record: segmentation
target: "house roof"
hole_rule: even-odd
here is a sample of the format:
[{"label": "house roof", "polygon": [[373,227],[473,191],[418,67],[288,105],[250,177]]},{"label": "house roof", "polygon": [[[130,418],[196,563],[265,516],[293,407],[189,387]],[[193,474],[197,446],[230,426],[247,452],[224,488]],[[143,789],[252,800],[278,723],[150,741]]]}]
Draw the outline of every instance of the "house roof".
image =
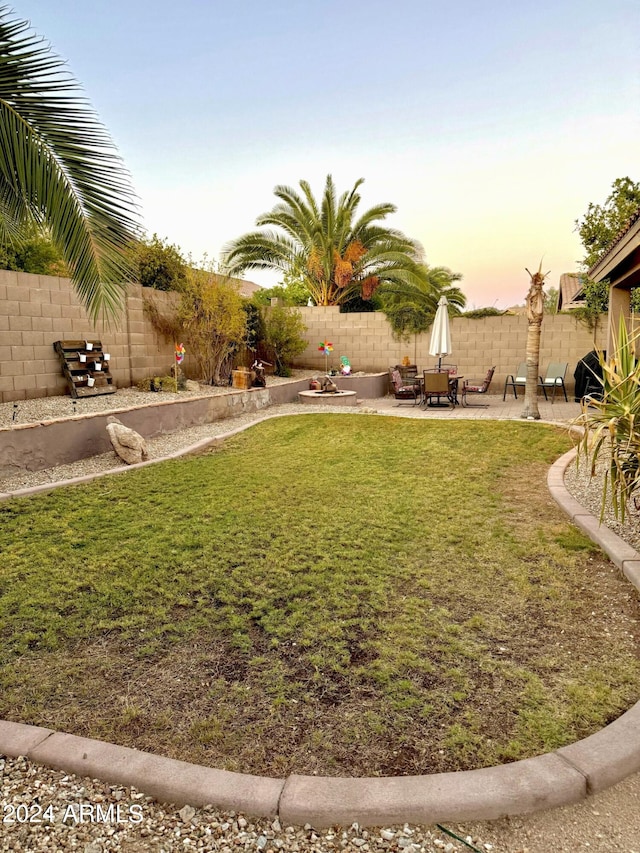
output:
[{"label": "house roof", "polygon": [[[636,211],[629,219],[625,226],[620,230],[605,252],[589,270],[588,273],[589,277],[595,280],[600,280],[606,276],[601,273],[603,269],[612,267],[613,256],[618,254],[622,244],[627,244],[630,237],[637,236],[638,228],[640,221],[640,206]],[[631,232],[635,232],[632,236]]]},{"label": "house roof", "polygon": [[584,298],[581,292],[582,288],[582,276],[578,273],[563,273],[560,278],[557,310],[570,310],[584,305]]},{"label": "house roof", "polygon": [[215,276],[221,281],[233,284],[238,288],[238,292],[245,298],[251,298],[254,294],[262,289],[262,286],[250,281],[242,279],[220,275]]}]

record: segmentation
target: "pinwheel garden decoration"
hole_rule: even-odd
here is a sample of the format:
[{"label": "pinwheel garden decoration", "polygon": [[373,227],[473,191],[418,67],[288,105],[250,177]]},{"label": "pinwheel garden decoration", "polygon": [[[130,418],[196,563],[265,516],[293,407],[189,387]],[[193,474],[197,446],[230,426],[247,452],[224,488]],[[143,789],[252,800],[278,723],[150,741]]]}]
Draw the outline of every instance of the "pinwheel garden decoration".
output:
[{"label": "pinwheel garden decoration", "polygon": [[325,358],[325,373],[328,373],[328,357],[329,353],[333,351],[333,344],[326,341],[324,341],[319,343],[318,350],[324,352]]},{"label": "pinwheel garden decoration", "polygon": [[175,390],[177,394],[178,388],[178,377],[179,365],[183,362],[186,350],[184,346],[181,342],[180,344],[175,344],[175,365],[174,369],[175,377]]}]

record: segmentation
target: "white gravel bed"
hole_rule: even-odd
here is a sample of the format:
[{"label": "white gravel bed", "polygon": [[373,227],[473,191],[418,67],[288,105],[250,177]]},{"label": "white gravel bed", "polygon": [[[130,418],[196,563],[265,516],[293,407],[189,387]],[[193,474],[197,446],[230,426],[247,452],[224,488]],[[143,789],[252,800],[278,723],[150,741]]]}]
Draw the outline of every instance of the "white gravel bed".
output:
[{"label": "white gravel bed", "polygon": [[[272,406],[267,409],[241,415],[160,435],[146,440],[149,459],[159,459],[177,451],[185,450],[203,439],[216,437],[265,417],[266,411],[270,415],[303,414],[326,412],[343,414],[368,413],[374,410],[367,407],[348,407],[324,405],[304,406],[298,403],[290,403]],[[75,462],[37,471],[21,471],[10,476],[0,477],[0,492],[9,492],[88,475],[101,473],[124,466],[123,462],[113,451],[79,460]]]},{"label": "white gravel bed", "polygon": [[[283,827],[277,819],[255,819],[231,812],[218,812],[212,807],[198,808],[163,805],[130,787],[113,786],[97,780],[84,779],[33,764],[25,758],[9,759],[0,757],[0,853],[56,853],[76,850],[85,853],[106,853],[112,851],[168,853],[172,851],[218,851],[224,853],[239,851],[291,851],[295,853],[322,853],[346,850],[374,853],[378,851],[403,851],[409,853],[452,853],[470,848],[433,827],[421,828],[408,826],[366,830],[354,824],[347,829],[316,830],[308,824],[304,827]],[[490,844],[481,846],[478,839],[468,835],[465,840],[484,852],[494,849]]]},{"label": "white gravel bed", "polygon": [[[590,472],[590,466],[581,458],[579,464],[573,463],[569,465],[565,473],[565,485],[570,493],[575,497],[577,501],[599,519],[602,511],[602,498],[604,483],[605,464],[600,464],[597,469],[596,474],[592,479]],[[624,524],[617,520],[608,496],[602,523],[614,532],[635,549],[640,551],[640,513],[635,508],[633,501],[627,505]]]}]

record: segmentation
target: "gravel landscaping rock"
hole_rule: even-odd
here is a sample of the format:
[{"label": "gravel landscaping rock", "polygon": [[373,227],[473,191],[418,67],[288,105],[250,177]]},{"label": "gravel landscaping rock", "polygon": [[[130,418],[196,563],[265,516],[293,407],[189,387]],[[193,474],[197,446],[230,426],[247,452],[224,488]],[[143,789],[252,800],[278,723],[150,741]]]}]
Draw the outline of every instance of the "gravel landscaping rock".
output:
[{"label": "gravel landscaping rock", "polygon": [[636,776],[578,805],[526,817],[471,824],[422,827],[408,825],[365,829],[356,824],[317,831],[310,823],[303,827],[283,826],[272,818],[257,818],[214,809],[160,804],[131,787],[109,785],[95,779],[83,779],[31,763],[24,756],[13,759],[0,757],[0,853],[66,853],[73,850],[83,853],[173,853],[179,851],[214,851],[221,853],[262,850],[289,853],[337,853],[350,850],[368,853],[457,853],[473,850],[489,853],[575,853],[581,849],[608,853],[640,853],[640,777]]},{"label": "gravel landscaping rock", "polygon": [[[579,466],[574,463],[568,466],[565,475],[565,485],[570,493],[599,520],[602,510],[602,495],[605,465],[600,464],[594,477],[590,476],[590,468],[581,459]],[[631,501],[628,505],[624,523],[617,520],[609,500],[604,508],[603,523],[612,530],[634,548],[640,552],[640,513]]]},{"label": "gravel landscaping rock", "polygon": [[326,853],[345,850],[376,851],[407,850],[426,853],[469,850],[463,843],[450,844],[446,836],[436,828],[411,829],[406,825],[398,834],[389,828],[380,830],[364,829],[355,824],[347,829],[316,830],[308,824],[304,827],[283,827],[273,818],[256,819],[231,812],[219,812],[210,807],[195,809],[188,805],[178,809],[169,805],[161,805],[133,788],[108,785],[97,780],[83,779],[33,764],[23,757],[12,759],[0,757],[0,804],[1,808],[0,853],[23,851],[38,853],[77,851],[84,853],[105,853],[116,850],[125,853],[193,851],[297,851],[301,853]]},{"label": "gravel landscaping rock", "polygon": [[[93,474],[103,473],[123,466],[123,462],[114,451],[79,460],[75,462],[37,471],[21,471],[10,476],[0,477],[0,492],[8,492]],[[205,439],[212,439],[265,417],[265,411],[260,411],[241,415],[208,424],[204,424],[146,439],[148,458],[157,460],[170,454],[182,451]],[[269,415],[302,414],[309,415],[311,411],[297,403],[275,405],[269,408]],[[311,413],[332,412],[340,414],[359,412],[359,409],[315,405]],[[373,411],[369,409],[363,414]]]}]

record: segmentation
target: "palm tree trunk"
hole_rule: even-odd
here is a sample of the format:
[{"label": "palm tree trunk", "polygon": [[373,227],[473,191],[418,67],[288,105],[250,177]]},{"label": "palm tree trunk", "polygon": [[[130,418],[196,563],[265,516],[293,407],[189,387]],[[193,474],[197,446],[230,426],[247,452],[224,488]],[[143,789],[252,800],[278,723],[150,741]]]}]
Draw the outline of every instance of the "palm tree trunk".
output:
[{"label": "palm tree trunk", "polygon": [[539,269],[534,275],[527,270],[530,276],[531,284],[526,300],[528,323],[528,330],[526,350],[527,373],[525,391],[525,405],[521,417],[525,419],[534,420],[540,419],[537,400],[537,393],[539,370],[539,361],[541,330],[544,310],[544,300],[543,283],[548,273],[542,275],[541,264]]},{"label": "palm tree trunk", "polygon": [[541,329],[541,322],[529,323],[528,330],[526,352],[527,373],[525,391],[525,404],[521,417],[525,419],[540,419],[540,414],[538,408],[537,394],[539,370],[539,360]]}]

